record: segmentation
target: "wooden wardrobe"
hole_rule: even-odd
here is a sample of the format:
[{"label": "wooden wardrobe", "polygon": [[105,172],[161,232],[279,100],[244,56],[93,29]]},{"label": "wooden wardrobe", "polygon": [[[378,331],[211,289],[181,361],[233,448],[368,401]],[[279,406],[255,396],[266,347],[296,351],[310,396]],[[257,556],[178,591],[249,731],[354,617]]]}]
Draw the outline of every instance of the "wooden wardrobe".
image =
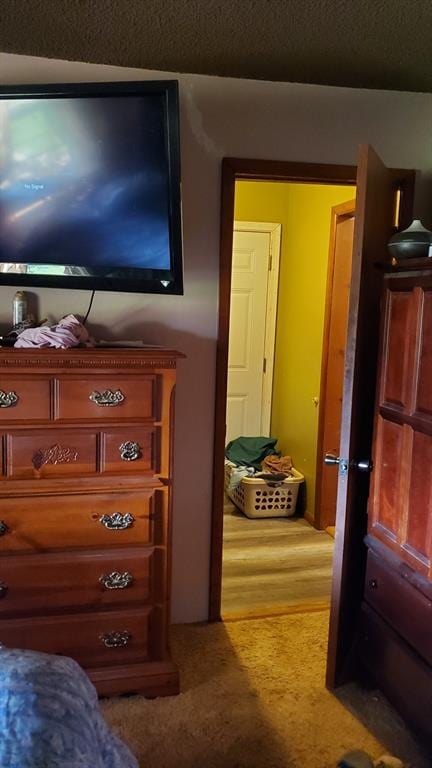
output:
[{"label": "wooden wardrobe", "polygon": [[178,673],[170,658],[168,638],[170,589],[172,480],[172,445],[176,364],[179,354],[166,349],[113,349],[33,350],[0,349],[0,641],[3,645],[71,656],[81,664],[102,695],[139,691],[152,696],[178,692]]},{"label": "wooden wardrobe", "polygon": [[361,622],[360,649],[363,662],[383,691],[411,725],[428,740],[432,741],[432,396],[432,261],[428,258],[398,264],[385,273],[378,389],[376,404],[372,480],[368,507],[367,566]]}]

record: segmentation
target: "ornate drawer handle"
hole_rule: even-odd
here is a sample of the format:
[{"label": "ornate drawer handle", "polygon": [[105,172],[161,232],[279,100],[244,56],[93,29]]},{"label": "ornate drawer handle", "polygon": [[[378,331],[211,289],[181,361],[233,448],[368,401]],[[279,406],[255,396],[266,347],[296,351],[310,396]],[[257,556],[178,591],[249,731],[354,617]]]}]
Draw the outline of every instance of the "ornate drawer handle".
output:
[{"label": "ornate drawer handle", "polygon": [[9,529],[6,523],[2,520],[0,520],[0,536],[2,536],[6,534],[9,530]]},{"label": "ornate drawer handle", "polygon": [[109,515],[105,514],[99,519],[100,523],[110,530],[121,530],[126,529],[132,526],[135,520],[134,516],[130,513],[124,513],[116,512]]},{"label": "ornate drawer handle", "polygon": [[119,447],[120,455],[122,460],[127,461],[134,461],[140,458],[142,454],[141,450],[141,446],[135,442],[128,441],[123,443]]},{"label": "ornate drawer handle", "polygon": [[0,599],[6,596],[8,589],[7,585],[5,583],[1,582],[0,583]]},{"label": "ornate drawer handle", "polygon": [[100,634],[99,638],[104,645],[109,648],[123,647],[128,644],[132,637],[132,636],[128,630],[118,632],[114,631]]},{"label": "ornate drawer handle", "polygon": [[18,402],[19,396],[13,390],[7,393],[0,389],[0,408],[8,408],[14,406]]},{"label": "ornate drawer handle", "polygon": [[114,390],[108,389],[102,392],[94,391],[90,394],[89,399],[94,403],[99,406],[103,406],[112,407],[119,405],[125,400],[125,396],[120,389]]},{"label": "ornate drawer handle", "polygon": [[133,581],[133,577],[132,574],[126,571],[122,573],[114,571],[109,574],[104,574],[100,576],[99,581],[105,588],[110,590],[117,589],[124,589],[131,585]]}]

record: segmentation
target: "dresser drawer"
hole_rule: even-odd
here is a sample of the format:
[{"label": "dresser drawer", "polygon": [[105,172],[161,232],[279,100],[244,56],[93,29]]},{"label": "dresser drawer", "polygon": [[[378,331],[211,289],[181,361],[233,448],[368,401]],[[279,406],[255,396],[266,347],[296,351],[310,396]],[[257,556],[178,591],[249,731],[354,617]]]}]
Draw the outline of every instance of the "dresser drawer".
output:
[{"label": "dresser drawer", "polygon": [[0,557],[0,616],[15,615],[27,612],[43,614],[68,610],[80,610],[86,608],[97,608],[124,607],[131,603],[148,603],[161,598],[161,552],[152,548],[137,548],[124,550],[118,549],[83,553],[30,554]]},{"label": "dresser drawer", "polygon": [[365,600],[372,607],[391,625],[396,632],[420,654],[428,663],[432,665],[432,601],[415,587],[406,581],[402,574],[391,568],[369,550],[368,555],[365,588]]},{"label": "dresser drawer", "polygon": [[134,493],[81,494],[62,496],[42,496],[4,499],[0,501],[0,553],[9,552],[41,551],[77,548],[81,549],[111,547],[121,545],[145,545],[151,543],[154,529],[161,530],[165,491],[149,489]]},{"label": "dresser drawer", "polygon": [[131,474],[152,475],[160,471],[160,427],[144,426],[113,427],[100,432],[96,430],[52,429],[17,430],[4,435],[6,448],[5,474],[11,479],[52,479],[73,476],[93,475],[100,472],[107,474]]},{"label": "dresser drawer", "polygon": [[62,616],[36,617],[29,619],[5,619],[0,621],[0,643],[8,647],[33,650],[69,656],[73,658],[84,667],[92,667],[150,660],[150,629],[151,607],[136,609],[75,614],[66,614]]},{"label": "dresser drawer", "polygon": [[14,479],[51,478],[75,475],[81,476],[94,474],[97,470],[97,450],[98,436],[96,431],[60,430],[48,429],[44,430],[37,429],[12,432],[5,435],[6,447],[6,475]]},{"label": "dresser drawer", "polygon": [[137,427],[107,428],[101,435],[101,473],[128,473],[152,475],[161,471],[160,460],[160,427],[145,427]]},{"label": "dresser drawer", "polygon": [[113,374],[109,376],[98,376],[83,378],[60,378],[57,382],[57,410],[56,417],[61,420],[98,420],[151,419],[156,420],[159,416],[159,405],[158,376],[152,375],[123,377]]},{"label": "dresser drawer", "polygon": [[33,378],[11,377],[0,374],[0,423],[9,423],[25,421],[49,421],[51,413],[51,400],[50,396],[51,388],[51,382],[49,378]]}]

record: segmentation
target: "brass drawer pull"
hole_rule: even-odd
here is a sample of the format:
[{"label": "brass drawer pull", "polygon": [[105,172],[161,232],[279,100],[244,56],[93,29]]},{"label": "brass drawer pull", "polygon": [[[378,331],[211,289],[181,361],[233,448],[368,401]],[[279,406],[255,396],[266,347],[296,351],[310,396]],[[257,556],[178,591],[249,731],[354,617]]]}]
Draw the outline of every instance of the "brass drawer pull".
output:
[{"label": "brass drawer pull", "polygon": [[132,526],[135,520],[134,516],[130,513],[125,513],[115,512],[110,515],[104,514],[99,520],[101,524],[105,527],[110,530],[123,530],[128,528]]},{"label": "brass drawer pull", "polygon": [[2,582],[0,582],[0,599],[6,596],[8,589],[7,585]]},{"label": "brass drawer pull", "polygon": [[19,396],[13,390],[7,393],[0,389],[0,408],[8,408],[14,406],[18,402]]},{"label": "brass drawer pull", "polygon": [[94,391],[90,394],[89,399],[94,403],[99,406],[112,407],[120,405],[125,399],[125,396],[120,389],[114,390],[108,389],[102,392]]},{"label": "brass drawer pull", "polygon": [[111,648],[123,647],[128,644],[132,637],[132,636],[128,630],[118,632],[114,631],[100,634],[99,638],[106,647]]},{"label": "brass drawer pull", "polygon": [[2,520],[0,520],[0,536],[2,536],[6,534],[9,530],[9,529],[6,523]]},{"label": "brass drawer pull", "polygon": [[114,590],[115,589],[124,589],[131,585],[133,581],[133,577],[132,574],[126,571],[122,573],[114,571],[109,574],[104,574],[100,576],[99,581],[106,589]]},{"label": "brass drawer pull", "polygon": [[141,458],[141,446],[135,442],[128,441],[123,443],[119,447],[120,455],[122,460],[127,461],[134,461]]}]

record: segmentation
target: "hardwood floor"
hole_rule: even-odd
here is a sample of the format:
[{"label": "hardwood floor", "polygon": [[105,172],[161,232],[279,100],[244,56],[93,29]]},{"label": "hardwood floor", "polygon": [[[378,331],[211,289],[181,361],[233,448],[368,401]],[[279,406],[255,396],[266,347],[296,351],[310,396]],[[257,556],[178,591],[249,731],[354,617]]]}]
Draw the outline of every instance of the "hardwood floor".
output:
[{"label": "hardwood floor", "polygon": [[231,504],[225,507],[222,591],[222,615],[224,619],[288,613],[299,610],[316,610],[327,606],[330,598],[332,563],[334,540],[325,532],[316,530],[302,518],[284,518],[248,519]]}]

